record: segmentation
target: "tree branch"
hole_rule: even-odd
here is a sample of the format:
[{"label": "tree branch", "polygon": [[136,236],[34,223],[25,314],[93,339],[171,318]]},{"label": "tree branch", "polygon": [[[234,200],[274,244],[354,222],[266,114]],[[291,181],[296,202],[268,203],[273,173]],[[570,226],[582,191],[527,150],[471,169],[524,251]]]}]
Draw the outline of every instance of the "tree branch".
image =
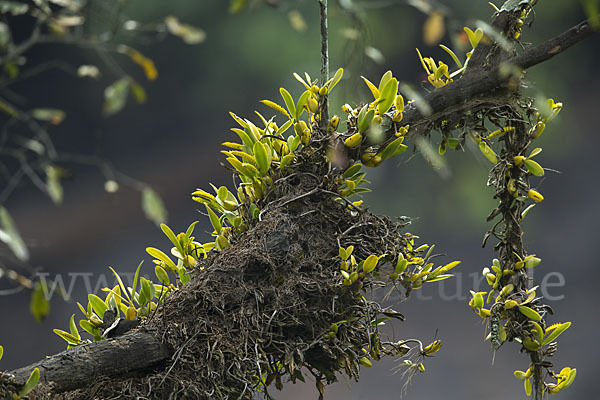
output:
[{"label": "tree branch", "polygon": [[561,34],[539,45],[529,49],[523,53],[509,60],[509,62],[523,69],[527,69],[540,63],[546,61],[596,32],[591,25],[591,18],[573,27]]},{"label": "tree branch", "polygon": [[[516,66],[524,70],[543,62],[564,51],[594,33],[588,19],[563,33],[537,46],[527,49],[520,54],[510,58],[488,70],[476,70],[464,75],[459,79],[445,86],[424,95],[422,99],[409,104],[405,110],[402,123],[411,125],[411,134],[420,133],[427,125],[445,115],[456,112],[461,109],[470,108],[474,102],[484,102],[486,98],[497,96],[499,92],[506,92],[508,88],[507,84],[514,76],[505,72],[505,67],[511,65]],[[427,103],[432,113],[425,115],[418,108],[419,101]]]},{"label": "tree branch", "polygon": [[14,383],[21,386],[25,383],[34,368],[40,368],[40,388],[35,390],[51,391],[58,393],[83,387],[90,383],[94,377],[105,376],[124,376],[133,373],[151,369],[171,357],[172,351],[153,334],[140,330],[136,330],[116,338],[80,346],[67,350],[35,363],[10,372],[14,377]]}]

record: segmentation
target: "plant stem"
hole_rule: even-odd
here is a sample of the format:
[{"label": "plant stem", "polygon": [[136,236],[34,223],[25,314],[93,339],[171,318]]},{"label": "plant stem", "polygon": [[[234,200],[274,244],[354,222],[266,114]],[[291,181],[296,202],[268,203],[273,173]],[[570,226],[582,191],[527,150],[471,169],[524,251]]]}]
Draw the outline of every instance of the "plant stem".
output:
[{"label": "plant stem", "polygon": [[[321,49],[321,85],[324,85],[329,79],[329,66],[328,43],[328,22],[327,9],[328,7],[327,0],[319,0],[320,14]],[[324,96],[324,101],[321,107],[321,113],[320,126],[323,131],[326,130],[329,118],[328,115],[328,95]]]}]

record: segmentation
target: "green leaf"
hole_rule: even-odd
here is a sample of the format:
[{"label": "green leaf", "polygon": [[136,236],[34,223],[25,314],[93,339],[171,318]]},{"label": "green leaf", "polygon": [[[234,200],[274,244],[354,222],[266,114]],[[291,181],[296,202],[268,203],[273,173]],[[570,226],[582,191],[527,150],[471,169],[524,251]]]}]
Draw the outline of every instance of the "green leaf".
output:
[{"label": "green leaf", "polygon": [[290,164],[294,159],[295,158],[294,154],[288,154],[282,158],[280,162],[280,168],[283,172],[284,171],[286,166]]},{"label": "green leaf", "polygon": [[31,373],[28,379],[23,387],[18,394],[19,398],[23,398],[24,397],[32,391],[38,383],[40,378],[40,372],[38,368],[35,368]]},{"label": "green leaf", "polygon": [[28,250],[16,227],[14,221],[4,206],[0,206],[0,240],[6,244],[20,261],[27,261],[29,257]]},{"label": "green leaf", "polygon": [[362,168],[362,164],[358,163],[353,164],[353,165],[346,169],[342,175],[343,178],[350,178],[357,174],[360,170]]},{"label": "green leaf", "polygon": [[297,104],[296,105],[296,112],[295,117],[298,121],[300,117],[304,111],[304,107],[308,99],[311,94],[311,90],[307,90],[302,93],[302,94],[298,100]]},{"label": "green leaf", "polygon": [[282,97],[291,116],[295,116],[296,115],[296,111],[293,99],[290,93],[284,88],[280,88],[280,93]]},{"label": "green leaf", "polygon": [[259,170],[262,176],[266,175],[269,169],[270,165],[265,147],[261,141],[254,143],[253,150],[255,159]]},{"label": "green leaf", "polygon": [[164,285],[167,286],[170,284],[170,280],[167,273],[164,268],[163,269],[160,265],[156,265],[155,268],[155,273],[160,282]]},{"label": "green leaf", "polygon": [[372,272],[376,267],[380,258],[375,255],[371,254],[367,258],[364,262],[363,267],[362,265],[363,272],[368,273]]},{"label": "green leaf", "polygon": [[293,124],[293,120],[288,120],[279,128],[275,134],[275,136],[280,136],[284,134],[292,125]]},{"label": "green leaf", "polygon": [[[369,128],[374,116],[375,112],[373,109],[366,111],[367,107],[368,106],[364,106],[362,110],[359,113],[357,121],[359,133],[363,133]],[[361,119],[361,113],[363,114]]]},{"label": "green leaf", "polygon": [[63,174],[63,170],[60,168],[52,166],[46,167],[46,190],[53,203],[58,205],[62,203],[63,197],[63,188],[61,184],[60,179]]},{"label": "green leaf", "polygon": [[294,152],[298,147],[301,141],[301,140],[300,136],[296,135],[292,135],[288,137],[287,142],[290,152]]},{"label": "green leaf", "polygon": [[378,91],[381,95],[377,97],[384,97],[383,94],[384,89],[388,83],[392,80],[393,76],[392,72],[393,71],[389,70],[383,74],[378,87]]},{"label": "green leaf", "polygon": [[242,141],[242,143],[250,149],[252,149],[253,145],[255,141],[251,139],[250,135],[244,130],[237,128],[231,128],[231,130],[235,132],[239,136]]},{"label": "green leaf", "polygon": [[44,318],[49,314],[50,310],[50,303],[46,297],[47,289],[45,283],[40,282],[36,282],[33,289],[31,298],[30,303],[30,311],[33,316],[38,323],[41,323]]},{"label": "green leaf", "polygon": [[394,140],[386,146],[380,154],[381,157],[384,161],[397,155],[406,150],[407,146],[402,144],[403,138],[401,137]]},{"label": "green leaf", "polygon": [[142,192],[142,209],[146,217],[157,225],[166,222],[167,218],[167,212],[165,208],[162,200],[156,191],[147,186]]},{"label": "green leaf", "polygon": [[520,312],[528,318],[537,322],[541,321],[541,317],[539,313],[529,307],[523,305],[519,305],[518,307]]},{"label": "green leaf", "polygon": [[180,254],[184,255],[184,251],[181,243],[177,237],[174,233],[167,225],[163,223],[164,224],[160,224],[160,227],[163,232],[169,239],[175,247],[176,247]]},{"label": "green leaf", "polygon": [[179,268],[178,275],[180,280],[182,284],[185,284],[191,280],[191,278],[189,274],[185,268],[181,268],[180,270]]},{"label": "green leaf", "polygon": [[490,146],[486,143],[486,142],[483,141],[479,142],[479,148],[482,153],[488,160],[494,164],[498,164],[498,160],[497,156]]},{"label": "green leaf", "polygon": [[129,92],[129,87],[131,83],[130,78],[126,77],[116,81],[105,89],[104,94],[105,99],[104,108],[104,113],[108,115],[112,115],[119,112],[123,109],[125,105],[127,100],[127,96]]},{"label": "green leaf", "polygon": [[2,359],[4,350],[3,348],[4,347],[0,345],[0,360]]},{"label": "green leaf", "polygon": [[190,238],[193,233],[194,229],[196,225],[199,221],[195,221],[189,226],[185,234],[183,242],[185,243],[183,244],[187,244]]},{"label": "green leaf", "polygon": [[459,68],[462,68],[463,66],[462,64],[454,52],[449,48],[441,44],[439,46],[450,55]]},{"label": "green leaf", "polygon": [[377,105],[379,113],[383,114],[387,112],[395,102],[398,90],[398,82],[395,78],[391,78],[381,92],[381,100]]},{"label": "green leaf", "polygon": [[81,339],[80,335],[74,320],[75,314],[72,314],[72,315],[69,322],[69,326],[71,335],[79,340]]},{"label": "green leaf", "polygon": [[127,294],[127,291],[125,286],[119,274],[111,267],[108,268],[112,271],[112,272],[116,278],[122,293],[127,299],[131,304],[131,300]]},{"label": "green leaf", "polygon": [[[132,300],[135,295],[137,287],[137,285],[139,277],[139,273],[141,269],[142,263],[143,265],[143,259],[138,266],[134,275],[134,278],[131,291],[131,297],[129,301],[130,305],[134,305]],[[175,264],[171,261],[171,259],[161,252],[169,262],[170,263],[166,263],[169,267],[171,264],[174,269],[176,268]],[[145,250],[148,251],[148,249]]]},{"label": "green leaf", "polygon": [[94,311],[101,319],[103,319],[105,311],[109,308],[108,307],[104,301],[100,298],[94,294],[88,294],[88,300],[91,304]]},{"label": "green leaf", "polygon": [[80,320],[79,323],[80,327],[87,332],[93,336],[95,336],[99,335],[99,329],[90,322],[87,320]]},{"label": "green leaf", "polygon": [[561,334],[567,329],[571,326],[571,322],[567,322],[559,325],[555,328],[546,336],[541,344],[542,346],[548,344],[552,342]]},{"label": "green leaf", "polygon": [[206,207],[209,217],[210,221],[213,227],[217,234],[220,234],[222,230],[222,226],[221,222],[219,218],[213,210],[207,205],[204,206]]},{"label": "green leaf", "polygon": [[172,260],[165,253],[158,249],[152,247],[148,247],[147,249],[146,247],[146,252],[153,257],[159,260],[164,262],[169,269],[173,272],[176,272],[178,268]]},{"label": "green leaf", "polygon": [[331,92],[331,91],[338,83],[342,78],[343,76],[343,68],[339,68],[336,72],[330,83],[328,87],[328,91]]},{"label": "green leaf", "polygon": [[530,159],[526,159],[525,161],[525,165],[527,169],[532,175],[539,176],[543,176],[544,174],[544,169],[537,162]]}]

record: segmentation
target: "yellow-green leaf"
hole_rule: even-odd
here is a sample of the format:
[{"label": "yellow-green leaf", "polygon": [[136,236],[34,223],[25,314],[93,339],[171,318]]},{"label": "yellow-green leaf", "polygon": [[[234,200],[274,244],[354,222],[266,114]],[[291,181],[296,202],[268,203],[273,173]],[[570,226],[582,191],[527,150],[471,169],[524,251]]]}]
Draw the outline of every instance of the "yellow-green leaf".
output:
[{"label": "yellow-green leaf", "polygon": [[23,387],[19,392],[18,396],[19,398],[23,398],[33,390],[39,381],[40,377],[40,372],[38,368],[35,368],[31,373],[28,379]]},{"label": "yellow-green leaf", "polygon": [[329,85],[329,93],[335,87],[342,78],[343,76],[343,68],[339,68],[336,72]]},{"label": "yellow-green leaf", "polygon": [[561,334],[567,329],[571,326],[571,322],[567,322],[559,325],[551,331],[551,333],[547,335],[544,339],[541,344],[546,345],[552,342]]},{"label": "yellow-green leaf", "polygon": [[373,83],[363,76],[361,76],[361,77],[367,85],[371,92],[374,98],[374,99],[378,99],[380,97],[380,93],[378,89]]},{"label": "yellow-green leaf", "polygon": [[164,268],[163,269],[160,265],[156,265],[155,268],[155,273],[160,282],[164,285],[167,286],[170,284],[170,280],[168,275]]},{"label": "yellow-green leaf", "polygon": [[527,397],[531,396],[532,390],[531,380],[529,379],[525,379],[524,382],[524,389],[527,396]]},{"label": "yellow-green leaf", "polygon": [[[367,106],[364,106],[357,118],[358,127],[359,133],[364,133],[370,126],[375,114],[375,112],[373,109],[366,111]],[[363,113],[362,118],[361,117],[361,113]]]},{"label": "yellow-green leaf", "polygon": [[54,203],[58,205],[62,203],[63,197],[63,188],[61,184],[60,179],[62,175],[62,169],[57,167],[51,166],[46,167],[46,190],[49,196]]},{"label": "yellow-green leaf", "polygon": [[3,346],[0,345],[0,360],[2,359],[3,355],[3,350],[4,352]]},{"label": "yellow-green leaf", "polygon": [[376,267],[378,263],[379,259],[376,255],[370,254],[364,262],[363,267],[363,272],[368,273],[372,272]]},{"label": "yellow-green leaf", "polygon": [[541,321],[541,315],[531,308],[523,305],[519,305],[518,307],[520,312],[528,318],[532,320],[537,322]]},{"label": "yellow-green leaf", "polygon": [[103,319],[105,311],[109,308],[108,307],[104,301],[100,298],[94,294],[88,294],[88,300],[91,304],[94,311],[101,319]]},{"label": "yellow-green leaf", "polygon": [[381,92],[381,100],[377,106],[379,114],[383,114],[387,112],[391,107],[394,103],[396,99],[398,88],[398,82],[395,78],[391,78],[386,84]]},{"label": "yellow-green leaf", "polygon": [[0,241],[4,242],[11,250],[16,257],[21,261],[27,261],[29,257],[29,252],[24,242],[15,225],[14,221],[6,209],[6,208],[0,205]]},{"label": "yellow-green leaf", "polygon": [[156,191],[149,187],[145,187],[142,192],[142,209],[146,218],[158,225],[167,221],[167,212],[165,208],[162,200]]},{"label": "yellow-green leaf", "polygon": [[222,231],[222,224],[219,218],[213,210],[207,205],[206,206],[206,207],[209,217],[211,223],[213,227],[217,234],[220,234]]},{"label": "yellow-green leaf", "polygon": [[479,148],[482,153],[488,160],[494,164],[498,164],[498,159],[496,154],[495,153],[489,145],[483,141],[479,142]]},{"label": "yellow-green leaf", "polygon": [[526,159],[525,161],[525,165],[527,169],[532,175],[539,176],[543,176],[544,174],[544,169],[535,161],[530,159]]},{"label": "yellow-green leaf", "polygon": [[41,323],[44,318],[49,314],[50,310],[50,303],[46,295],[48,291],[45,283],[41,282],[36,282],[33,289],[31,296],[30,304],[29,308],[31,313],[37,322]]},{"label": "yellow-green leaf", "polygon": [[118,80],[113,83],[105,89],[104,94],[105,99],[104,108],[104,114],[111,115],[117,113],[123,109],[126,103],[128,92],[129,94],[129,87],[131,82],[130,78],[126,77]]},{"label": "yellow-green leaf", "polygon": [[460,69],[463,66],[461,62],[453,51],[449,48],[442,44],[438,45],[451,56],[454,61],[458,66]]},{"label": "yellow-green leaf", "polygon": [[81,339],[80,335],[74,320],[75,314],[72,314],[72,315],[69,322],[69,326],[71,335],[79,340]]},{"label": "yellow-green leaf", "polygon": [[296,114],[295,104],[291,95],[284,87],[280,88],[280,93],[285,103],[288,110],[290,116],[295,116]]},{"label": "yellow-green leaf", "polygon": [[262,142],[259,141],[254,144],[253,148],[254,156],[256,160],[257,165],[261,175],[265,175],[267,172],[270,166],[267,154],[265,147]]}]

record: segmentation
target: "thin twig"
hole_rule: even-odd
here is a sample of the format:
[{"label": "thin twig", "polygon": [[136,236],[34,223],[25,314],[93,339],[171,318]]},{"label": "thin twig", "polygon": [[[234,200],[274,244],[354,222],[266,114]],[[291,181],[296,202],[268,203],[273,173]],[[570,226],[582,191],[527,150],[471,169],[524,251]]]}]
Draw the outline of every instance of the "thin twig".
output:
[{"label": "thin twig", "polygon": [[[328,31],[327,0],[319,0],[320,12],[320,21],[321,43],[321,85],[324,85],[329,79],[329,66],[328,43]],[[325,94],[322,106],[321,105],[320,126],[322,132],[326,132],[328,122],[329,118],[328,113],[328,96]]]}]

